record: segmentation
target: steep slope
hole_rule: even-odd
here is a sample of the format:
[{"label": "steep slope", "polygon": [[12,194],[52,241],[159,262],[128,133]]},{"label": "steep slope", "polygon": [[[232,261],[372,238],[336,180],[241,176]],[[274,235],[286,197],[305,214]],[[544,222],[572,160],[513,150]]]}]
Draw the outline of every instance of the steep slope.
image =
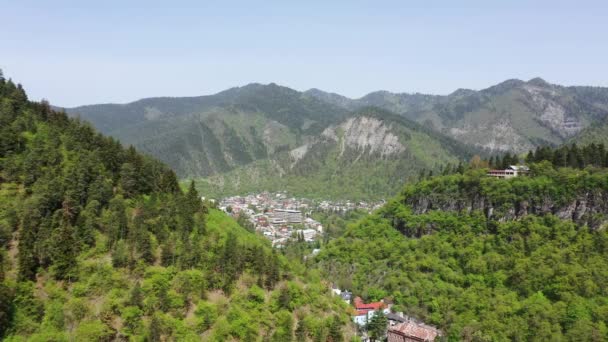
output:
[{"label": "steep slope", "polygon": [[608,118],[607,118],[601,122],[598,122],[583,130],[575,136],[568,140],[567,144],[575,143],[585,145],[593,143],[602,143],[608,147]]},{"label": "steep slope", "polygon": [[457,164],[459,160],[469,158],[471,153],[467,147],[449,138],[436,133],[427,128],[384,110],[369,107],[359,110],[346,120],[329,126],[319,135],[281,155],[275,159],[255,164],[229,173],[208,178],[201,185],[201,191],[210,195],[252,191],[256,189],[277,190],[287,190],[294,194],[319,198],[325,197],[351,199],[383,198],[394,194],[399,185],[417,178],[422,169],[431,170],[448,163]]},{"label": "steep slope", "polygon": [[536,176],[505,180],[486,177],[484,170],[433,178],[406,187],[400,195],[377,212],[349,226],[343,236],[330,242],[312,262],[341,287],[350,288],[373,301],[388,295],[392,299],[396,309],[440,327],[450,340],[469,341],[514,340],[539,341],[555,340],[574,341],[601,341],[608,338],[606,325],[608,304],[605,284],[608,280],[608,233],[606,226],[608,215],[608,169],[597,170],[593,173],[569,169],[552,170],[540,165],[533,168],[540,172]]},{"label": "steep slope", "polygon": [[0,338],[7,341],[115,341],[134,340],[165,341],[292,340],[295,329],[303,340],[340,340],[348,337],[346,305],[318,280],[312,281],[300,277],[301,265],[276,253],[265,239],[248,231],[218,210],[203,204],[193,184],[185,194],[180,191],[175,174],[163,164],[97,133],[88,125],[50,108],[48,104],[29,102],[22,88],[0,77]]},{"label": "steep slope", "polygon": [[463,143],[497,151],[508,151],[523,152],[537,146],[548,144],[557,145],[571,138],[583,129],[608,116],[608,88],[590,87],[566,87],[550,84],[538,77],[527,82],[516,80],[510,80],[480,91],[460,89],[447,96],[439,96],[416,94],[396,94],[388,92],[375,92],[358,99],[337,98],[317,90],[307,92],[308,95],[348,109],[372,105],[390,110],[451,136]]},{"label": "steep slope", "polygon": [[215,95],[185,98],[150,98],[123,105],[110,104],[86,106],[67,109],[68,113],[89,121],[101,131],[162,160],[174,169],[180,177],[203,177],[230,170],[293,148],[319,133],[328,125],[345,117],[346,111],[339,107],[331,105],[288,88],[275,85],[251,84],[243,87],[230,89]]}]

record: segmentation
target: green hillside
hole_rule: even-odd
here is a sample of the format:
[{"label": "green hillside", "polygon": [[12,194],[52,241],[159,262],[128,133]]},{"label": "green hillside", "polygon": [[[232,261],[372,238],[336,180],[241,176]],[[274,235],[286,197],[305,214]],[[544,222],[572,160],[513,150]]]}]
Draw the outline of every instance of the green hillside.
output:
[{"label": "green hillside", "polygon": [[[253,84],[244,87],[231,89],[215,95],[195,98],[165,98],[147,99],[124,105],[99,105],[70,109],[69,112],[88,120],[125,144],[132,144],[140,150],[158,158],[173,168],[181,179],[201,179],[198,189],[208,197],[219,197],[232,194],[265,190],[287,190],[298,196],[360,199],[383,198],[394,195],[398,186],[417,177],[422,169],[432,169],[470,157],[472,149],[429,128],[379,108],[361,108],[354,112],[324,102],[312,96],[272,84],[268,85]],[[381,145],[395,143],[395,150],[388,151]],[[362,120],[373,125],[362,124]]]},{"label": "green hillside", "polygon": [[204,177],[231,170],[258,160],[265,159],[296,147],[322,131],[328,125],[345,117],[347,111],[314,98],[306,96],[294,90],[276,85],[249,84],[243,87],[234,88],[209,96],[173,98],[149,98],[123,105],[111,104],[85,106],[67,109],[68,113],[89,121],[102,132],[118,139],[125,144],[134,146],[143,152],[158,158],[174,169],[179,177]]},{"label": "green hillside", "polygon": [[432,170],[447,164],[457,165],[461,159],[470,159],[474,150],[434,131],[409,120],[378,108],[369,107],[359,110],[343,121],[328,127],[316,138],[274,159],[258,161],[226,173],[203,179],[199,182],[200,191],[210,196],[217,196],[251,192],[263,190],[274,191],[287,191],[292,194],[312,198],[367,199],[377,199],[395,195],[397,190],[403,184],[417,179],[421,170]]},{"label": "green hillside", "polygon": [[186,193],[179,190],[175,173],[162,164],[97,133],[88,125],[50,108],[48,104],[29,102],[22,88],[0,77],[0,336],[7,341],[108,341],[112,340],[161,341],[227,340],[266,341],[306,340],[331,341],[346,339],[351,335],[344,303],[331,295],[327,286],[312,271],[302,278],[305,270],[298,262],[288,260],[271,249],[267,241],[243,228],[219,211],[203,204],[193,186]]},{"label": "green hillside", "polygon": [[[401,194],[377,212],[350,225],[342,236],[329,242],[313,262],[326,276],[336,280],[340,287],[352,289],[372,301],[389,295],[396,304],[395,308],[439,327],[454,341],[547,341],[554,340],[577,341],[602,341],[608,339],[608,292],[604,284],[608,283],[608,200],[608,171],[601,169],[576,170],[570,169],[554,169],[546,162],[533,167],[534,176],[504,180],[485,177],[485,170],[471,170],[466,173],[432,178],[405,187]],[[571,218],[559,219],[558,214],[571,211]],[[524,203],[528,209],[522,212]]]}]

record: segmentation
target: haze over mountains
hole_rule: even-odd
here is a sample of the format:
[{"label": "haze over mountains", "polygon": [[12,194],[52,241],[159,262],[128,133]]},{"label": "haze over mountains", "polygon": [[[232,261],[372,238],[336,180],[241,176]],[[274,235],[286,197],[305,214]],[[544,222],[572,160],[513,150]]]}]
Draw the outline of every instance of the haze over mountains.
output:
[{"label": "haze over mountains", "polygon": [[553,85],[539,78],[528,81],[509,80],[480,91],[460,89],[446,96],[399,93],[380,91],[355,99],[315,89],[301,92],[274,84],[253,84],[229,89],[214,95],[177,98],[149,98],[126,104],[103,104],[69,108],[67,112],[89,121],[99,130],[160,159],[170,165],[181,178],[205,178],[220,192],[266,189],[286,189],[323,195],[346,194],[356,197],[392,195],[393,184],[400,184],[416,176],[423,169],[436,169],[440,166],[468,158],[474,153],[508,151],[520,153],[541,145],[557,145],[583,138],[587,142],[602,138],[601,130],[588,128],[608,118],[608,88]]}]

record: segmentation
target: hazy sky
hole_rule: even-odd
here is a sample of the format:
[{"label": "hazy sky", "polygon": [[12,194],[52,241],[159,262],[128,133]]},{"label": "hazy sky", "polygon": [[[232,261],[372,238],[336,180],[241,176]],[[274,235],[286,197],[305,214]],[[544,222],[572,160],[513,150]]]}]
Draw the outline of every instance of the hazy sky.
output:
[{"label": "hazy sky", "polygon": [[316,87],[354,97],[376,90],[446,94],[460,87],[481,89],[509,78],[527,79],[539,76],[551,82],[569,85],[591,85],[608,86],[608,1],[501,1],[424,1],[304,1],[216,1],[26,1],[0,0],[0,65],[6,76],[23,83],[32,99],[48,98],[53,105],[68,106],[106,102],[127,102],[149,96],[186,96],[207,94],[252,82],[273,82],[300,90]]}]

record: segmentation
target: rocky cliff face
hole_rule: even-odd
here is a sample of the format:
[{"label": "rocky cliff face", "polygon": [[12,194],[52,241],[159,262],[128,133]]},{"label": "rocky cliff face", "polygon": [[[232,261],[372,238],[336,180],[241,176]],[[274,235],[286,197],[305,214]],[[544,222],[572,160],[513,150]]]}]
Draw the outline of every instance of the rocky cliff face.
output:
[{"label": "rocky cliff face", "polygon": [[487,218],[501,222],[520,219],[530,214],[541,216],[552,214],[563,220],[571,220],[580,225],[587,225],[594,229],[605,229],[608,224],[608,192],[601,190],[585,190],[577,193],[567,199],[554,197],[549,195],[532,194],[513,201],[506,201],[478,192],[446,194],[447,193],[409,196],[405,198],[405,204],[409,205],[415,214],[423,214],[433,210],[470,213],[474,211],[482,211]]},{"label": "rocky cliff face", "polygon": [[399,137],[391,131],[391,124],[379,119],[371,117],[361,116],[362,117],[350,118],[336,127],[333,126],[326,129],[322,134],[322,136],[341,144],[341,155],[346,148],[369,151],[370,154],[376,153],[384,157],[390,155],[399,153],[405,151],[405,146],[399,141]]}]

